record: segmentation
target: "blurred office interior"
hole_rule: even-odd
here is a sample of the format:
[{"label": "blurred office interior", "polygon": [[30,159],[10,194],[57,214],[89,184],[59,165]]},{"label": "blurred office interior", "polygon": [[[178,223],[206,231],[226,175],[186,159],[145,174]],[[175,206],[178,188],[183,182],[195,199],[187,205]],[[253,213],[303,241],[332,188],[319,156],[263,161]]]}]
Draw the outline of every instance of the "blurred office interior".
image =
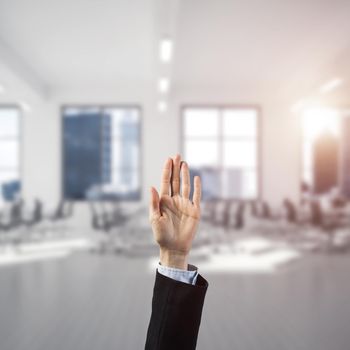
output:
[{"label": "blurred office interior", "polygon": [[159,185],[164,159],[179,152],[188,163],[192,176],[201,175],[203,185],[202,219],[191,254],[191,261],[210,282],[198,342],[198,349],[271,350],[349,350],[350,272],[350,2],[343,0],[247,0],[74,0],[0,0],[0,350],[143,349],[149,316],[158,251],[148,221],[149,187]]}]

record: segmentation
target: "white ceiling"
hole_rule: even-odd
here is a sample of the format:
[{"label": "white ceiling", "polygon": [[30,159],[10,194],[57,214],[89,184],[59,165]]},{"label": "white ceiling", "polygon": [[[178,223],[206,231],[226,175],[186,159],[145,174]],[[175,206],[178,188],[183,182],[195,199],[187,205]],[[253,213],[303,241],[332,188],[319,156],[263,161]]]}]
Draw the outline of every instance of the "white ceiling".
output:
[{"label": "white ceiling", "polygon": [[112,85],[117,81],[128,81],[139,83],[152,77],[153,67],[153,0],[61,0],[53,1],[31,0],[0,0],[0,38],[8,44],[35,70],[36,74],[50,86],[83,86],[87,84]]},{"label": "white ceiling", "polygon": [[[348,64],[350,57],[350,1],[344,0],[163,0],[178,2],[174,35],[175,39],[175,52],[172,75],[177,86],[214,86],[259,89],[284,89],[288,91],[306,90],[336,76],[345,75],[350,79]],[[7,43],[45,85],[52,87],[69,87],[90,85],[109,86],[126,82],[130,85],[148,82],[153,84],[157,77],[157,44],[162,28],[157,28],[162,21],[158,0],[63,0],[52,1],[31,0],[0,0],[0,41]]]},{"label": "white ceiling", "polygon": [[348,67],[332,67],[333,61],[350,46],[350,0],[247,0],[243,1],[221,0],[190,0],[181,2],[180,15],[178,25],[175,76],[179,82],[194,85],[261,87],[281,88],[283,86],[293,84],[302,87],[309,82],[313,83],[317,80],[332,78],[333,74],[341,74],[340,70]]}]

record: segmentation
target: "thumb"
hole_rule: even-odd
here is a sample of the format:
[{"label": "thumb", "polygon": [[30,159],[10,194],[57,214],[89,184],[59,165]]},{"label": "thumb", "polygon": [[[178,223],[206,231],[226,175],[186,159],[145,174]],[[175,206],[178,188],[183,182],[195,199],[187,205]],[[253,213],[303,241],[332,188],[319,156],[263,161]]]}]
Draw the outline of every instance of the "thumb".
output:
[{"label": "thumb", "polygon": [[159,217],[160,215],[159,199],[159,195],[157,191],[154,187],[151,187],[150,192],[150,203],[149,205],[150,217]]}]

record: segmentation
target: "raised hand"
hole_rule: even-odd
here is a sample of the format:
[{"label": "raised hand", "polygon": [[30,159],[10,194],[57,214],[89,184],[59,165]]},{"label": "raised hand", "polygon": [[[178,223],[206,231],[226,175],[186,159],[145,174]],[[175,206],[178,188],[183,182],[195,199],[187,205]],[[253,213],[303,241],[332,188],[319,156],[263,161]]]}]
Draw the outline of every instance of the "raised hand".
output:
[{"label": "raised hand", "polygon": [[[173,158],[168,158],[165,163],[162,176],[160,195],[155,188],[151,187],[150,210],[150,220],[155,239],[160,247],[160,261],[162,265],[183,269],[187,269],[187,260],[198,225],[200,217],[201,184],[198,175],[194,179],[194,185],[193,202],[189,197],[191,190],[189,169],[186,162],[181,162],[181,157],[178,155]],[[180,172],[181,174],[181,195],[180,192]]]}]

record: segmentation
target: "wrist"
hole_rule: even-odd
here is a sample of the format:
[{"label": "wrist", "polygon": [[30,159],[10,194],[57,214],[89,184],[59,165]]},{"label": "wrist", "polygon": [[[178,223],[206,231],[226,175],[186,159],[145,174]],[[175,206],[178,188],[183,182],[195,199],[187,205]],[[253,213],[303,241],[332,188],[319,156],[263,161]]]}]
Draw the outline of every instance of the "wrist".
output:
[{"label": "wrist", "polygon": [[187,270],[188,264],[188,253],[186,253],[179,251],[160,248],[160,261],[161,265],[168,267],[176,268],[178,269]]}]

